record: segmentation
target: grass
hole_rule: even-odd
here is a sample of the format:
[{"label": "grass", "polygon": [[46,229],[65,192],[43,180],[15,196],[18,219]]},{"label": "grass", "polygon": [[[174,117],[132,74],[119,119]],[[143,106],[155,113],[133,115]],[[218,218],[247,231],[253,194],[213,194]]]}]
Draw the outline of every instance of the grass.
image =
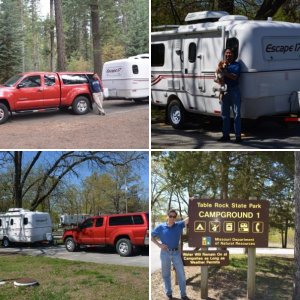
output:
[{"label": "grass", "polygon": [[[281,236],[280,232],[277,230],[279,229],[271,228],[269,234],[269,246],[272,247],[282,247]],[[290,227],[288,231],[287,248],[294,248],[294,236],[295,230],[291,228]]]},{"label": "grass", "polygon": [[[123,300],[127,299],[138,300],[148,300],[149,296],[148,288],[149,284],[148,277],[148,268],[132,267],[78,262],[42,257],[34,257],[18,255],[1,255],[0,260],[0,280],[12,279],[4,285],[0,285],[0,295],[1,300],[17,299],[52,300],[90,299]],[[40,285],[36,287],[16,288],[13,285],[13,279],[25,277],[36,279]]]}]

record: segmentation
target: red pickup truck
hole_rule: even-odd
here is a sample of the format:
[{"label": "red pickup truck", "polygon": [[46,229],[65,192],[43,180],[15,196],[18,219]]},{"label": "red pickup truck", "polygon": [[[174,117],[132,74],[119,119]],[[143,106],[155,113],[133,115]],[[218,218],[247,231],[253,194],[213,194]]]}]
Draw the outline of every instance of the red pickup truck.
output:
[{"label": "red pickup truck", "polygon": [[110,215],[97,216],[86,219],[84,222],[77,227],[72,229],[66,230],[63,235],[63,240],[67,251],[72,252],[77,250],[82,245],[98,245],[105,246],[107,245],[115,247],[120,256],[131,256],[134,247],[149,246],[149,214],[145,212],[140,213],[134,213]]},{"label": "red pickup truck", "polygon": [[59,108],[65,108],[72,107],[73,112],[80,115],[85,114],[92,108],[92,97],[89,88],[89,81],[94,73],[88,72],[62,72],[58,73],[46,72],[28,72],[16,75],[0,86],[0,124],[5,123],[12,112],[20,113],[25,112],[47,111],[56,110]]}]

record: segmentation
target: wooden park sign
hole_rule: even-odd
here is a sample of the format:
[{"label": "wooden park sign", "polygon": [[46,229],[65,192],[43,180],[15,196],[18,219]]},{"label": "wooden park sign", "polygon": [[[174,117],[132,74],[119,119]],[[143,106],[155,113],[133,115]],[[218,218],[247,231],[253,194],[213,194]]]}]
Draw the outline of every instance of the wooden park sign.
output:
[{"label": "wooden park sign", "polygon": [[244,200],[234,201],[194,199],[190,199],[189,204],[189,234],[188,243],[190,247],[202,248],[205,247],[245,247],[249,248],[264,247],[268,247],[268,236],[269,202],[265,200]]},{"label": "wooden park sign", "polygon": [[196,251],[183,250],[182,253],[183,262],[184,266],[224,266],[229,264],[229,251],[225,250],[214,250],[206,251],[202,250],[200,251],[194,250]]}]

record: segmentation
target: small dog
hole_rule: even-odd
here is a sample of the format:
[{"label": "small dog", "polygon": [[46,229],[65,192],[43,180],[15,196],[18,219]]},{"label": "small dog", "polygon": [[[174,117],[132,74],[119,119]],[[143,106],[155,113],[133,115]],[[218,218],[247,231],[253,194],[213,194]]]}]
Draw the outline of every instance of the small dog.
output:
[{"label": "small dog", "polygon": [[227,66],[227,63],[223,60],[219,62],[218,67],[215,73],[215,77],[214,81],[219,84],[220,84],[219,93],[219,103],[221,104],[223,100],[224,95],[224,91],[226,91],[226,85],[224,79],[224,72]]}]

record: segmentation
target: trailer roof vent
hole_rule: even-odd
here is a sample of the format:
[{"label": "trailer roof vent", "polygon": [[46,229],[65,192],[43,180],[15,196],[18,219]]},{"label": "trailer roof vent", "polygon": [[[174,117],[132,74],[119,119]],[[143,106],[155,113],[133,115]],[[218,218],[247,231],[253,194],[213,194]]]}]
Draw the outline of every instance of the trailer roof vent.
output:
[{"label": "trailer roof vent", "polygon": [[245,16],[239,15],[227,15],[222,17],[218,20],[221,21],[231,21],[235,20],[236,21],[243,20],[247,20],[249,19]]},{"label": "trailer roof vent", "polygon": [[221,17],[229,15],[227,12],[223,11],[204,11],[200,12],[196,12],[190,13],[186,16],[185,21],[188,24],[192,24],[210,22],[214,22],[218,21]]}]

